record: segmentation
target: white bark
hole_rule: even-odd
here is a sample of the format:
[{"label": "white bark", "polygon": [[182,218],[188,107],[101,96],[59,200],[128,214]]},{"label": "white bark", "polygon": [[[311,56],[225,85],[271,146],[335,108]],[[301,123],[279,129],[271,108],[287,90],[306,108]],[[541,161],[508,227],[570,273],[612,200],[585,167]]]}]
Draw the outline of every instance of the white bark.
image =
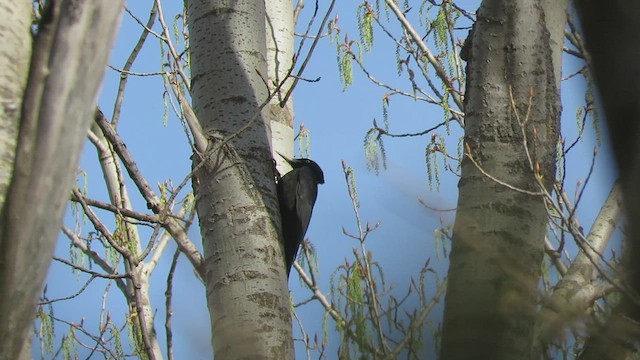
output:
[{"label": "white bark", "polygon": [[270,144],[271,130],[258,106],[268,99],[265,82],[268,75],[266,61],[265,11],[263,2],[246,2],[190,0],[188,10],[192,71],[191,96],[193,100],[193,109],[210,139],[206,154],[194,154],[194,167],[204,163],[196,172],[193,181],[204,249],[204,278],[211,321],[214,353],[216,358],[227,359],[251,358],[292,359],[291,324],[285,268],[278,236],[278,205],[274,181]]},{"label": "white bark", "polygon": [[293,127],[294,117],[292,97],[290,95],[285,104],[281,103],[292,85],[292,78],[288,75],[292,72],[294,39],[293,32],[294,27],[293,14],[293,9],[290,1],[285,0],[265,1],[266,13],[267,66],[270,81],[271,91],[276,93],[269,103],[268,109],[265,113],[271,125],[273,157],[277,162],[277,169],[282,174],[286,173],[291,167],[276,153],[278,152],[293,159],[293,145],[294,131]]}]

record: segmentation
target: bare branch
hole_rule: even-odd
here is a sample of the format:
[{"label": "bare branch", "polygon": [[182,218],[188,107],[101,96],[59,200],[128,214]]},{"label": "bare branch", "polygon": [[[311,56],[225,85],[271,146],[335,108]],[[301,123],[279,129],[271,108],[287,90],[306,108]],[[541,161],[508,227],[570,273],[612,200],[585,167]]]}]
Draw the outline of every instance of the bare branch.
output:
[{"label": "bare branch", "polygon": [[[117,270],[111,266],[96,252],[90,249],[78,236],[72,230],[63,225],[62,230],[65,234],[72,242],[73,246],[79,248],[83,253],[89,257],[92,262],[96,264],[108,274],[117,275]],[[127,293],[126,286],[122,280],[116,279],[116,284],[124,296],[127,297]]]},{"label": "bare branch", "polygon": [[[155,21],[156,15],[157,14],[155,4],[151,9],[146,25],[143,26],[143,30],[136,44],[132,50],[120,74],[120,82],[118,87],[116,99],[114,105],[111,124],[115,128],[118,124],[122,107],[122,103],[124,99],[124,94],[129,72],[140,52]],[[133,16],[127,8],[126,12]],[[134,17],[137,21],[139,20]]]},{"label": "bare branch", "polygon": [[448,75],[440,63],[430,51],[420,36],[407,19],[404,14],[398,6],[393,0],[385,0],[385,2],[394,13],[403,27],[409,34],[413,40],[424,54],[429,62],[434,68],[438,76],[445,86],[450,90],[455,102],[459,109],[464,110],[464,105],[461,97],[454,91],[455,89],[451,83]]},{"label": "bare branch", "polygon": [[172,289],[175,270],[177,266],[177,262],[180,254],[179,250],[176,250],[173,256],[169,272],[167,278],[167,287],[165,293],[165,311],[166,315],[165,326],[166,332],[167,352],[167,356],[169,360],[173,360],[173,351],[172,330],[172,326],[171,321],[173,313],[172,306]]},{"label": "bare branch", "polygon": [[185,118],[194,139],[194,144],[196,151],[202,153],[206,152],[208,141],[201,126],[200,122],[197,117],[192,108],[175,81],[172,81],[169,73],[165,71],[165,75],[168,79],[173,92],[177,98],[184,117]]}]

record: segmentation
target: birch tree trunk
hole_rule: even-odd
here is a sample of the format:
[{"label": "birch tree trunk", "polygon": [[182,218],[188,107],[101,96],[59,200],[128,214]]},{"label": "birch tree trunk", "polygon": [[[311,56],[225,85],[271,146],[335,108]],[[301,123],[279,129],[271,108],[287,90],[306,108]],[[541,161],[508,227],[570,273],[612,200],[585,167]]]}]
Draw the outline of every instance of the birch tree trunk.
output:
[{"label": "birch tree trunk", "polygon": [[453,234],[443,328],[441,359],[530,359],[533,343],[533,328],[546,224],[546,212],[543,197],[537,194],[544,188],[549,189],[555,176],[555,154],[559,131],[560,98],[559,94],[560,57],[564,24],[566,1],[484,0],[478,10],[476,22],[465,46],[467,65],[467,80],[465,102],[465,154],[459,186],[459,198]]},{"label": "birch tree trunk", "polygon": [[[32,37],[29,30],[32,9],[31,1],[0,1],[0,16],[3,20],[0,24],[0,38],[0,183],[0,209],[4,209],[7,194],[11,180],[15,158],[15,151],[18,135],[23,93],[26,86],[32,42]],[[10,310],[5,304],[9,301],[0,299],[0,317],[3,321],[0,325],[0,348],[5,349],[0,354],[0,358],[5,359],[3,352],[7,352],[6,358],[17,357],[22,346],[26,346],[24,354],[28,354],[28,343],[23,342],[28,338],[27,327],[32,318],[33,307],[18,310],[22,312],[12,319],[7,319]],[[0,295],[3,299],[13,290],[4,286],[5,272],[10,269],[5,269],[6,259],[0,257],[0,275],[2,279],[0,286]],[[4,237],[0,237],[0,256],[4,256],[4,249],[9,247]],[[4,216],[4,210],[1,210],[0,216]],[[0,229],[0,235],[4,232]]]},{"label": "birch tree trunk", "polygon": [[77,165],[81,146],[94,113],[97,92],[103,76],[108,55],[118,24],[123,1],[95,2],[51,1],[40,22],[33,49],[30,40],[32,2],[25,0],[15,1],[1,0],[0,15],[3,19],[0,29],[0,66],[2,73],[0,80],[2,107],[0,122],[0,160],[3,177],[0,181],[2,208],[0,215],[0,341],[0,359],[30,358],[28,346],[36,301],[46,275]]},{"label": "birch tree trunk", "polygon": [[188,4],[192,74],[191,94],[194,110],[209,140],[208,150],[203,154],[194,154],[195,175],[193,183],[204,249],[204,279],[212,329],[212,341],[215,357],[222,359],[256,358],[273,359],[289,359],[293,357],[291,334],[290,304],[286,281],[286,273],[279,239],[280,221],[270,146],[271,130],[259,106],[268,99],[267,82],[265,16],[264,2],[239,2],[192,0]]}]

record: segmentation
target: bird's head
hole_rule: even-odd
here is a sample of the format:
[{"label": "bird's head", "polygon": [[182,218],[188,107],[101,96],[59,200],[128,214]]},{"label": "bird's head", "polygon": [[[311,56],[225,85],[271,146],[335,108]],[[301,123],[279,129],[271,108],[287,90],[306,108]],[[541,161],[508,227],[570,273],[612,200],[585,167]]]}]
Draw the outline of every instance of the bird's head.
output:
[{"label": "bird's head", "polygon": [[312,160],[304,158],[298,159],[290,158],[281,154],[278,152],[281,157],[288,162],[293,169],[301,168],[305,167],[309,168],[312,172],[315,179],[318,184],[324,184],[324,178],[323,171],[317,163]]}]

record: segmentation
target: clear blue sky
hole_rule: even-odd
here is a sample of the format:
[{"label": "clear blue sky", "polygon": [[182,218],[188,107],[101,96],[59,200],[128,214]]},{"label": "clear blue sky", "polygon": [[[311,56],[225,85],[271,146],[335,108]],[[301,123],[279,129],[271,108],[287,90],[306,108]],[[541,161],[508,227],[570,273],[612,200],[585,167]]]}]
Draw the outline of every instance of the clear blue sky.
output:
[{"label": "clear blue sky", "polygon": [[[381,222],[381,228],[369,237],[368,247],[385,270],[387,282],[394,283],[399,294],[406,290],[410,276],[416,276],[426,260],[431,257],[433,266],[444,277],[447,267],[446,259],[436,260],[433,233],[443,216],[445,223],[453,223],[453,213],[440,214],[427,210],[417,202],[418,195],[439,208],[454,208],[457,200],[457,178],[443,175],[440,192],[429,192],[423,153],[431,137],[392,139],[385,140],[389,167],[378,176],[366,170],[362,139],[375,118],[381,120],[383,90],[373,85],[354,67],[354,85],[343,93],[337,70],[335,46],[326,40],[321,41],[305,73],[306,78],[322,77],[318,83],[300,83],[294,97],[296,124],[302,121],[311,132],[311,155],[324,169],[326,183],[321,186],[312,222],[307,235],[316,247],[320,265],[322,291],[328,293],[330,272],[352,255],[351,249],[359,244],[342,234],[342,228],[355,232],[355,222],[341,166],[342,159],[355,170],[363,221]],[[181,126],[173,115],[163,125],[162,82],[158,76],[129,79],[119,130],[151,187],[169,178],[177,185],[190,170],[190,152]],[[203,285],[194,278],[190,264],[182,257],[174,283],[174,351],[176,359],[211,359],[209,320]],[[438,108],[394,97],[390,110],[391,130],[396,133],[421,131],[441,121],[442,113]],[[75,300],[55,304],[56,315],[76,323],[85,318],[85,324],[95,323],[100,311],[101,295],[106,283],[96,280],[84,294]],[[364,57],[376,77],[407,88],[407,84],[397,75],[393,48],[378,31],[373,51]],[[587,230],[608,191],[612,180],[606,157],[600,157],[591,184],[591,190],[586,194],[584,211],[579,214]],[[175,247],[171,243],[152,278],[152,297],[156,310],[156,328],[164,343],[164,293],[169,261]],[[53,263],[48,280],[48,298],[72,295],[84,282],[82,275],[79,281],[63,266]],[[121,68],[140,32],[140,26],[125,14],[110,64]],[[583,99],[583,82],[573,81],[563,88],[563,126],[571,140],[575,133],[575,108]],[[86,144],[80,168],[88,173],[89,196],[103,200],[107,199],[93,147]],[[572,156],[569,184],[586,176],[594,141],[591,126],[587,124],[587,136]],[[159,71],[161,62],[157,39],[149,39],[133,70],[139,72]],[[357,38],[354,2],[339,2],[333,12],[339,14],[342,37]],[[102,110],[110,118],[119,76],[109,69],[99,100]],[[313,302],[299,311],[308,333],[321,335],[322,308]],[[113,311],[112,317],[121,325],[124,301],[114,286],[107,297],[108,308]],[[309,292],[300,286],[294,274],[289,283],[295,302],[307,299]],[[129,2],[130,9],[146,21],[149,2]],[[58,256],[68,257],[68,241],[62,236],[56,251]],[[138,210],[146,207],[131,185],[129,189]],[[165,14],[174,14],[178,2],[165,2]],[[194,226],[190,234],[195,244],[201,248],[199,231]],[[461,133],[454,127],[451,146],[455,145]],[[56,333],[65,333],[69,327],[56,323]],[[329,343],[328,354],[335,354],[337,340]],[[307,18],[312,5],[308,3],[301,19]],[[73,227],[73,219],[68,212],[66,219],[67,226]],[[565,65],[575,69],[575,62],[570,58]],[[88,222],[82,225],[85,232],[93,230]],[[433,315],[433,320],[440,317],[440,306]],[[303,358],[304,354],[298,345],[297,356]]]}]

